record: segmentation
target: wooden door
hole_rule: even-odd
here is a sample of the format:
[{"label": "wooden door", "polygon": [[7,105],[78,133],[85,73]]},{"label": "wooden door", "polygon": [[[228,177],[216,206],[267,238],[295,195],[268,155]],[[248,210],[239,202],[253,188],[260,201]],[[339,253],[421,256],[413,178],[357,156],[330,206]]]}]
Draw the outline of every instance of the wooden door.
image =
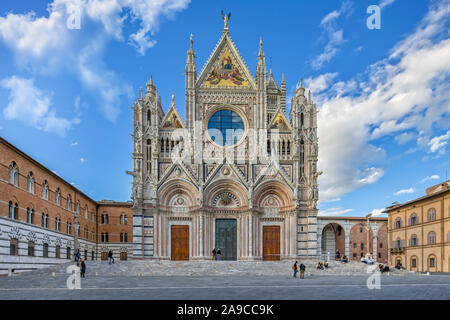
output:
[{"label": "wooden door", "polygon": [[280,226],[263,226],[263,260],[270,261],[280,261]]},{"label": "wooden door", "polygon": [[171,225],[171,260],[189,260],[189,226],[181,225]]},{"label": "wooden door", "polygon": [[120,255],[120,260],[127,260],[127,252],[121,252]]},{"label": "wooden door", "polygon": [[108,260],[108,252],[101,252],[101,260],[104,261]]}]

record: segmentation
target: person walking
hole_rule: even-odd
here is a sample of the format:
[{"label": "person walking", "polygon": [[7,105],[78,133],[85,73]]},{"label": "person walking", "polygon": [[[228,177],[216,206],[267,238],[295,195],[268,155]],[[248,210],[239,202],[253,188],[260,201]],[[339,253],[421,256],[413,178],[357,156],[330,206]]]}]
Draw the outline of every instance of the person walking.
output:
[{"label": "person walking", "polygon": [[220,260],[221,254],[221,250],[222,249],[218,248],[216,254],[216,260]]},{"label": "person walking", "polygon": [[212,260],[216,260],[216,250],[215,247],[212,251]]},{"label": "person walking", "polygon": [[109,262],[109,264],[114,263],[113,253],[111,249],[108,254]]},{"label": "person walking", "polygon": [[84,260],[82,259],[80,259],[81,263],[81,267],[80,272],[82,278],[84,278],[85,277],[86,265]]},{"label": "person walking", "polygon": [[295,279],[297,276],[298,269],[297,267],[298,261],[295,261],[294,265],[292,267],[294,273],[293,276]]},{"label": "person walking", "polygon": [[304,264],[302,262],[300,265],[300,279],[304,279],[305,270],[306,268]]}]

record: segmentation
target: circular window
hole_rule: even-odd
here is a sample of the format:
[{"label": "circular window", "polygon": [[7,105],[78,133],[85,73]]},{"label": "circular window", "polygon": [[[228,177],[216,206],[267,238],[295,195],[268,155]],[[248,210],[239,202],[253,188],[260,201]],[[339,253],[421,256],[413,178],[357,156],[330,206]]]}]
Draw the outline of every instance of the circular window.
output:
[{"label": "circular window", "polygon": [[213,141],[217,144],[223,146],[229,146],[237,144],[243,136],[244,132],[244,123],[241,117],[235,112],[227,109],[223,109],[218,111],[211,116],[208,123],[208,133]]}]

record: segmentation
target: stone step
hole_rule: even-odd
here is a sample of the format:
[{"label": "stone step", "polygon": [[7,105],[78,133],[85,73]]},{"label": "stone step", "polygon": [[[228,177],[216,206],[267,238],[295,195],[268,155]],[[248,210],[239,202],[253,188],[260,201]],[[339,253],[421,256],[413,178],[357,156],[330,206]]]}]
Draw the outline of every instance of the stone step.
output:
[{"label": "stone step", "polygon": [[[289,261],[279,261],[275,262],[269,261],[176,261],[178,262],[163,260],[131,260],[127,261],[117,261],[111,265],[106,261],[86,261],[86,276],[152,276],[165,276],[228,275],[292,275],[292,268],[293,262]],[[345,264],[334,261],[329,261],[329,268],[326,270],[320,270],[316,269],[317,263],[312,261],[304,261],[307,274],[328,275],[359,275],[368,274],[368,266],[360,262],[353,261]],[[29,275],[42,275],[65,274],[68,266],[75,264],[72,262],[28,272]],[[409,272],[396,270],[392,268],[391,274],[410,274]]]}]

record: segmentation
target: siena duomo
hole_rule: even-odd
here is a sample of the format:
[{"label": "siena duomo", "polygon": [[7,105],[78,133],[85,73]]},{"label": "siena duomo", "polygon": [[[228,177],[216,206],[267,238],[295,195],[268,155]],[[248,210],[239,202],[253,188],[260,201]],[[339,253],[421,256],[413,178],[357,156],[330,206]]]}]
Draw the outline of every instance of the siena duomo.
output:
[{"label": "siena duomo", "polygon": [[262,38],[260,39],[255,76],[251,74],[230,36],[227,17],[220,38],[201,72],[197,73],[193,38],[191,34],[185,68],[185,120],[180,116],[173,95],[169,108],[164,108],[154,80],[150,77],[144,94],[142,90],[133,104],[132,171],[127,171],[133,178],[130,202],[96,201],[5,140],[0,138],[0,186],[0,269],[16,268],[25,270],[67,261],[76,246],[87,260],[105,259],[109,250],[122,259],[210,260],[213,248],[220,248],[224,260],[261,260],[316,259],[329,252],[332,258],[336,250],[357,261],[368,252],[384,263],[388,260],[387,218],[345,217],[318,217],[319,186],[317,180],[321,173],[317,167],[318,156],[317,107],[301,82],[292,97],[290,113],[286,115],[286,84],[283,74],[280,85],[276,82],[272,71],[267,72]]}]

